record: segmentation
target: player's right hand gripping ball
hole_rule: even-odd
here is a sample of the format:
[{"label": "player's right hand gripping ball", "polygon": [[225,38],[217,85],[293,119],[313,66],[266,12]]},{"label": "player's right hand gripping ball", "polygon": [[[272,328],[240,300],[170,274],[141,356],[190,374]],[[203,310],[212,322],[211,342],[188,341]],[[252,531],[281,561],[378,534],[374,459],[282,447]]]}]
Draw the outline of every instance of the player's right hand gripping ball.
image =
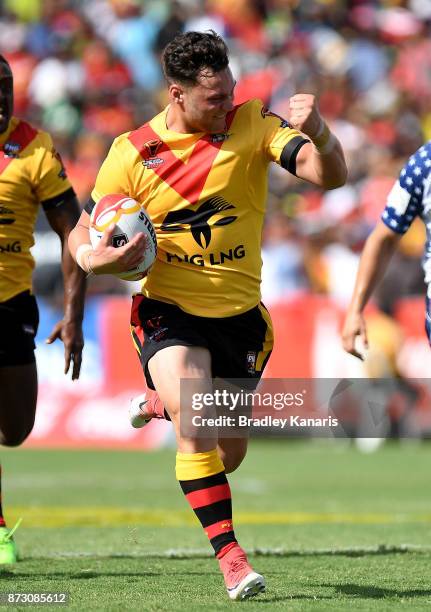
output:
[{"label": "player's right hand gripping ball", "polygon": [[157,244],[156,233],[150,218],[144,208],[135,200],[123,194],[108,194],[100,199],[93,208],[90,219],[90,237],[93,248],[96,248],[104,232],[110,225],[115,224],[112,242],[112,247],[121,247],[130,241],[137,233],[141,232],[147,237],[147,248],[143,259],[139,265],[131,270],[116,274],[118,278],[131,281],[139,280],[145,277],[157,257]]}]

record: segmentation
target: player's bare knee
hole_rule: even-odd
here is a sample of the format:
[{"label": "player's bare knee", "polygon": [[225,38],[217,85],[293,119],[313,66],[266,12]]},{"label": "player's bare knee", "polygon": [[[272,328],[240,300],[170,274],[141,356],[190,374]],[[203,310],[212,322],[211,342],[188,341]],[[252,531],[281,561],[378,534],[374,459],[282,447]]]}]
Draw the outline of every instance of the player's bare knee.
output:
[{"label": "player's bare knee", "polygon": [[[28,437],[33,429],[35,421],[35,417],[34,413],[19,413],[19,416],[15,417],[7,418],[3,412],[2,418],[0,420],[0,444],[4,446],[13,447],[20,446]],[[9,416],[14,413],[12,411]]]},{"label": "player's bare knee", "polygon": [[227,439],[219,439],[218,450],[219,455],[225,467],[226,473],[234,472],[242,463],[247,453],[248,441],[246,438],[235,439],[231,438]]},{"label": "player's bare knee", "polygon": [[225,471],[227,474],[233,472],[240,466],[243,461],[245,457],[245,453],[240,453],[242,454],[238,454],[231,456],[225,456],[221,458],[225,467]]},{"label": "player's bare knee", "polygon": [[242,462],[242,459],[238,460],[233,460],[229,459],[224,462],[225,468],[225,474],[229,474],[235,471],[239,467]]}]

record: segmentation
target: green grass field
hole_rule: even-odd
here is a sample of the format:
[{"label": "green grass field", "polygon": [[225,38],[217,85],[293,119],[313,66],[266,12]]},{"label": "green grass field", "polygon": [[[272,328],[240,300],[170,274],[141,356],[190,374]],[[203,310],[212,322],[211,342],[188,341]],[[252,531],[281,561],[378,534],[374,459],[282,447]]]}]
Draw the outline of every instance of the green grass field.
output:
[{"label": "green grass field", "polygon": [[2,454],[4,477],[4,503],[9,525],[23,516],[16,538],[23,558],[18,564],[2,568],[0,592],[70,592],[69,610],[222,610],[241,605],[248,610],[366,610],[429,609],[431,605],[431,505],[430,482],[431,444],[388,444],[372,455],[363,455],[350,446],[322,442],[262,441],[252,443],[248,457],[238,472],[229,476],[234,498],[234,520],[237,535],[244,548],[252,553],[251,562],[267,578],[267,593],[245,603],[229,603],[215,559],[211,557],[207,540],[188,507],[174,478],[174,450],[148,454],[132,452],[8,450]]}]

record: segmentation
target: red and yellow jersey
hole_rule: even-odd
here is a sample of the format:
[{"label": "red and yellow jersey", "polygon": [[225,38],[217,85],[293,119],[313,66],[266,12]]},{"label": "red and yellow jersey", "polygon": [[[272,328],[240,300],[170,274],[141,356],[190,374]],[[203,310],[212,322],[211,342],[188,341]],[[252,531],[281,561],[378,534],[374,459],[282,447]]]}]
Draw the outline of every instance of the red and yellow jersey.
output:
[{"label": "red and yellow jersey", "polygon": [[0,302],[5,301],[23,291],[31,289],[32,285],[31,279],[34,261],[29,249],[34,245],[34,230],[39,204],[48,209],[59,204],[59,196],[67,191],[71,191],[71,187],[58,154],[55,150],[50,136],[46,133],[35,129],[27,123],[13,117],[6,132],[0,135]]},{"label": "red and yellow jersey", "polygon": [[[239,314],[256,306],[260,302],[261,236],[266,203],[268,166],[272,160],[294,170],[296,153],[306,140],[283,119],[265,110],[259,100],[253,100],[235,108],[227,117],[226,130],[220,134],[182,134],[166,128],[166,109],[141,128],[116,138],[100,170],[92,196],[93,202],[110,193],[123,193],[138,200],[149,214],[156,230],[158,243],[158,257],[148,276],[143,280],[142,291],[148,297],[177,305],[185,311],[198,316],[223,317]],[[85,209],[91,213],[91,203]]]}]

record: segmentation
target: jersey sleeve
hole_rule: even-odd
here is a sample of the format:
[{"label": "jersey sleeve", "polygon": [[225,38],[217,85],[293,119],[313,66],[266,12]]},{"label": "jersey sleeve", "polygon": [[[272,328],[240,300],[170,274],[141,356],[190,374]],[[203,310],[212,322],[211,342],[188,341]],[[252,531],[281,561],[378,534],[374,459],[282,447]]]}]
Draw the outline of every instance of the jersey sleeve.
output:
[{"label": "jersey sleeve", "polygon": [[[91,194],[91,201],[98,202],[103,196],[114,193],[130,195],[130,184],[124,167],[123,158],[121,151],[121,137],[115,139],[101,167],[97,176],[95,186]],[[90,212],[87,205],[85,209]]]},{"label": "jersey sleeve", "polygon": [[36,197],[45,210],[59,206],[65,199],[65,193],[72,195],[75,194],[67,177],[65,168],[60,155],[56,150],[50,135],[42,131],[38,136],[40,142],[37,147],[38,153],[36,158],[37,162],[34,166],[33,187]]},{"label": "jersey sleeve", "polygon": [[421,147],[416,153],[412,155],[401,171],[397,180],[390,191],[381,219],[390,229],[399,234],[404,234],[409,228],[415,217],[421,214],[423,209],[423,201],[424,181],[429,173],[429,168],[426,166],[428,158],[425,148]]},{"label": "jersey sleeve", "polygon": [[261,101],[257,100],[254,103],[254,123],[257,124],[262,140],[263,148],[269,160],[275,162],[293,174],[296,174],[296,157],[301,147],[309,141],[305,136],[292,127],[288,121],[282,117],[264,107]]}]

